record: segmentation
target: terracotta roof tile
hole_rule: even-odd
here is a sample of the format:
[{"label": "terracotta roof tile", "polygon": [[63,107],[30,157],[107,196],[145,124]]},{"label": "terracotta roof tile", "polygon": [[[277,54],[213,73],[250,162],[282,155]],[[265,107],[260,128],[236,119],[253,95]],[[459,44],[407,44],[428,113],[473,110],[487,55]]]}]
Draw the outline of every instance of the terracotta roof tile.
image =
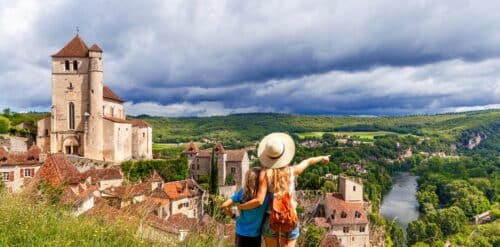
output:
[{"label": "terracotta roof tile", "polygon": [[102,52],[102,50],[97,44],[93,44],[89,49],[89,51]]},{"label": "terracotta roof tile", "polygon": [[134,127],[144,128],[151,127],[147,122],[141,119],[130,119],[132,120],[128,120],[132,125]]},{"label": "terracotta roof tile", "polygon": [[[321,219],[315,219],[319,226],[323,226],[323,224],[337,225],[356,224],[367,224],[368,222],[367,212],[364,208],[364,202],[355,202],[343,201],[341,193],[328,193],[325,197],[324,203],[325,209],[325,217]],[[346,217],[342,217],[343,214]],[[358,217],[355,216],[358,215]]]},{"label": "terracotta roof tile", "polygon": [[68,160],[64,154],[59,153],[57,154],[53,154],[48,157],[42,165],[36,174],[36,176],[45,180],[50,183],[54,186],[60,186],[66,183],[71,184],[77,184],[83,181],[84,179],[82,175],[74,165]]},{"label": "terracotta roof tile", "polygon": [[243,159],[246,153],[246,151],[245,149],[242,149],[238,150],[226,150],[227,156],[227,161],[236,161],[241,162]]},{"label": "terracotta roof tile", "polygon": [[69,42],[58,52],[57,53],[52,55],[52,57],[87,57],[88,55],[88,48],[84,41],[83,41],[79,35],[77,35]]},{"label": "terracotta roof tile", "polygon": [[187,179],[185,180],[177,181],[166,183],[164,184],[163,189],[164,191],[167,195],[169,199],[174,200],[201,195],[203,191],[199,185],[192,179]]},{"label": "terracotta roof tile", "polygon": [[334,235],[330,234],[326,234],[321,241],[319,245],[319,247],[338,247],[342,246],[338,240],[338,238]]},{"label": "terracotta roof tile", "polygon": [[116,187],[112,187],[105,190],[103,192],[112,196],[117,197],[123,199],[129,199],[136,196],[145,195],[151,192],[151,184],[149,183],[138,183],[140,184],[128,185],[124,185]]},{"label": "terracotta roof tile", "polygon": [[195,142],[191,141],[192,142],[187,143],[185,148],[184,153],[196,153],[198,152],[198,148]]},{"label": "terracotta roof tile", "polygon": [[91,169],[85,172],[83,175],[86,178],[91,177],[92,183],[93,184],[103,180],[109,180],[122,179],[122,175],[119,169],[115,168],[106,168],[102,169]]},{"label": "terracotta roof tile", "polygon": [[115,101],[122,103],[124,102],[117,94],[112,91],[112,89],[106,86],[104,86],[103,89],[103,98]]},{"label": "terracotta roof tile", "polygon": [[147,181],[150,182],[161,182],[163,183],[164,181],[161,176],[160,176],[156,170],[153,170],[153,171]]},{"label": "terracotta roof tile", "polygon": [[103,118],[106,120],[117,123],[122,123],[131,124],[131,122],[125,119],[118,118],[114,117],[104,116]]}]

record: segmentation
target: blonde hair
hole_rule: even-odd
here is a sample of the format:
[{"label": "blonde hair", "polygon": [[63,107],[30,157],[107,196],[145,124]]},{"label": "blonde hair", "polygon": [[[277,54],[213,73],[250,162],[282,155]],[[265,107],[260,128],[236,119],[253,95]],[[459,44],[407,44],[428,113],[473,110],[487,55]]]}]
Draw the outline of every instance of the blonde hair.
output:
[{"label": "blonde hair", "polygon": [[283,193],[288,191],[290,180],[290,167],[286,166],[286,167],[272,169],[272,178],[271,183],[273,190],[273,192],[278,194]]},{"label": "blonde hair", "polygon": [[259,176],[261,169],[262,168],[257,167],[253,167],[255,168],[252,168],[246,172],[244,184],[243,189],[243,197],[242,195],[243,200],[249,200],[254,198],[257,196],[257,192],[259,187]]}]

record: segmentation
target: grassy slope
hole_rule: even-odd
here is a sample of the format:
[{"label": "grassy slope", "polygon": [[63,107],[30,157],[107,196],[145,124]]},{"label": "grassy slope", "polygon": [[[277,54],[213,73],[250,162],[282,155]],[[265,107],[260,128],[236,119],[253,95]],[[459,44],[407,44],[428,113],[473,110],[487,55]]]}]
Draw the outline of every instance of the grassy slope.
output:
[{"label": "grassy slope", "polygon": [[2,219],[0,226],[0,246],[151,246],[151,244],[138,239],[135,234],[135,228],[124,225],[112,225],[100,220],[72,216],[68,210],[60,206],[50,205],[43,203],[35,203],[28,198],[21,194],[11,195],[7,193],[0,191],[0,219]]},{"label": "grassy slope", "polygon": [[227,116],[205,117],[173,118],[147,117],[143,118],[153,126],[154,142],[181,142],[191,140],[200,140],[204,138],[223,140],[234,139],[249,141],[254,141],[271,132],[278,131],[293,133],[316,132],[347,131],[389,131],[401,133],[410,133],[422,135],[437,135],[445,139],[456,139],[463,130],[476,127],[483,124],[500,121],[500,110],[484,111],[451,114],[393,117],[356,117],[344,116],[340,117],[276,114],[240,114]]}]

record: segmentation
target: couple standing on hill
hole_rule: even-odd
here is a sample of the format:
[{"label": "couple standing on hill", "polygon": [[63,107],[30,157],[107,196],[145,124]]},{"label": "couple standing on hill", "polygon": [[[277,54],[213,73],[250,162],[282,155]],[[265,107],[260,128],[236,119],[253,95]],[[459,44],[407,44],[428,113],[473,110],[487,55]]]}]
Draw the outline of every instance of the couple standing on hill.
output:
[{"label": "couple standing on hill", "polygon": [[242,189],[233,195],[230,199],[223,203],[222,207],[228,215],[235,217],[229,208],[234,204],[238,204],[239,215],[236,221],[236,246],[249,246],[256,247],[261,246],[261,237],[263,235],[266,247],[288,246],[294,247],[300,232],[296,209],[297,203],[294,197],[296,176],[300,175],[308,166],[321,162],[329,163],[329,156],[321,156],[307,159],[296,165],[290,165],[295,154],[295,145],[293,140],[289,135],[282,133],[272,133],[262,139],[258,148],[258,156],[261,164],[261,168],[253,168],[246,173]]}]

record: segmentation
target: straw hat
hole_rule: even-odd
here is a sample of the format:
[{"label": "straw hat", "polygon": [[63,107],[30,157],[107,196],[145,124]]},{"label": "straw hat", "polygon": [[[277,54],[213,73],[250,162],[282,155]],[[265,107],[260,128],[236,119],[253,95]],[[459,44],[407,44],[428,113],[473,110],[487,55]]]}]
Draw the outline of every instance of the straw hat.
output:
[{"label": "straw hat", "polygon": [[271,133],[263,138],[259,144],[258,150],[258,156],[262,167],[269,168],[280,168],[289,165],[293,158],[295,154],[295,145],[294,141],[288,134],[282,133]]}]

